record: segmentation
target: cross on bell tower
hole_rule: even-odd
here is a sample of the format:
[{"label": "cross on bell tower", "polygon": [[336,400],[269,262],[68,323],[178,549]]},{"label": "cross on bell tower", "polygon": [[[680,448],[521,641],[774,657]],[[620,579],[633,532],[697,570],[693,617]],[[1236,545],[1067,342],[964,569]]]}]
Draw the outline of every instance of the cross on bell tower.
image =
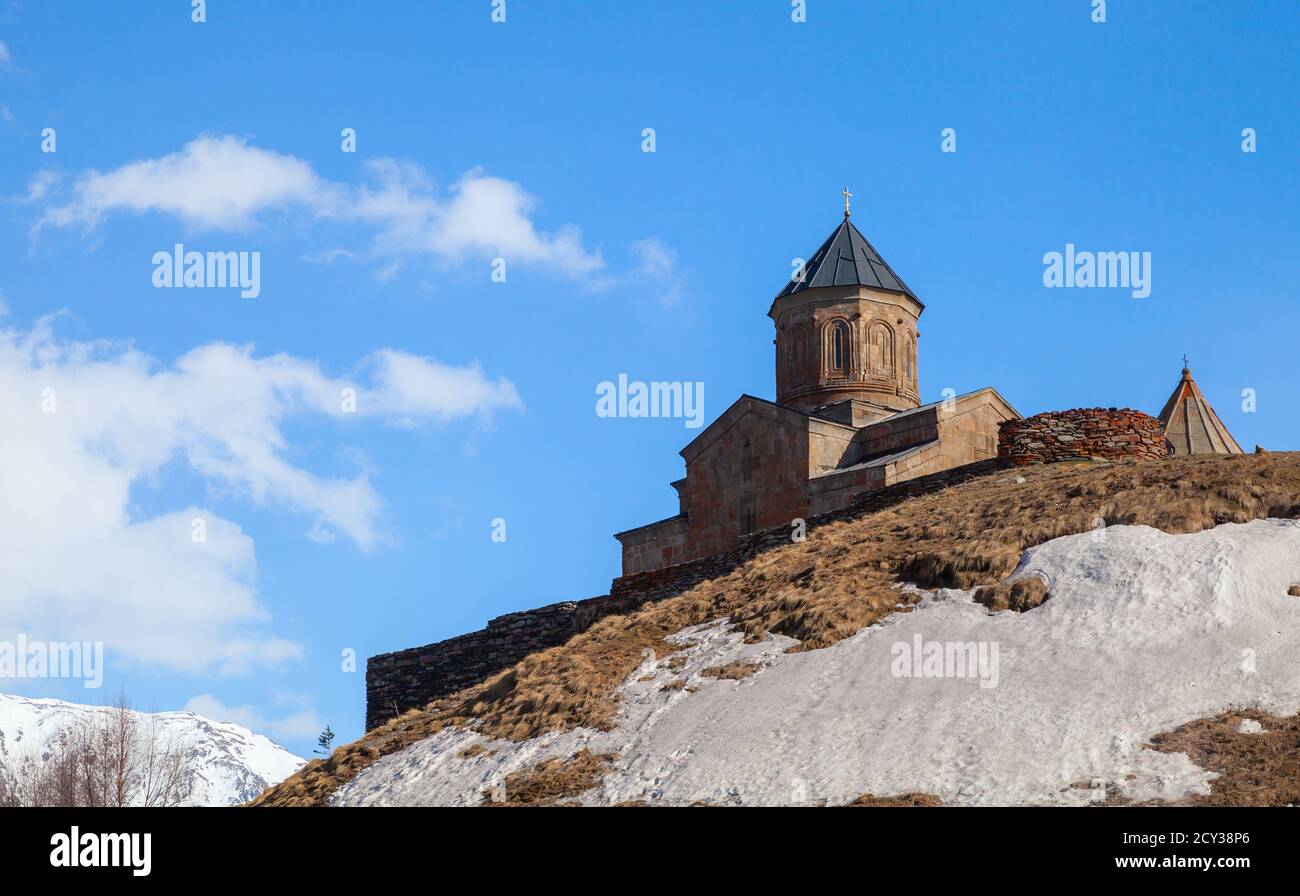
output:
[{"label": "cross on bell tower", "polygon": [[850,199],[853,195],[846,186],[842,192],[844,199],[844,216],[846,220],[850,217]]}]

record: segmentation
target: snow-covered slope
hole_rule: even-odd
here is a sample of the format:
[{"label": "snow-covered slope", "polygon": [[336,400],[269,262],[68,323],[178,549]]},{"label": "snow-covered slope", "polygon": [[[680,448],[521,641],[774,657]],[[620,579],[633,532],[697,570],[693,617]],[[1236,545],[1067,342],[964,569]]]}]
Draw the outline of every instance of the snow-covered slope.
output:
[{"label": "snow-covered slope", "polygon": [[[195,786],[187,804],[198,806],[223,806],[241,803],[256,796],[266,787],[279,782],[297,770],[305,762],[265,737],[233,723],[217,722],[189,712],[153,713],[162,741],[172,740],[185,746],[188,766],[195,772]],[[38,699],[0,694],[0,758],[12,762],[28,755],[41,756],[42,749],[63,727],[93,714],[108,712],[105,708],[75,704],[53,699]]]},{"label": "snow-covered slope", "polygon": [[[1017,575],[1041,575],[1051,584],[1051,600],[1031,612],[990,614],[964,591],[944,590],[927,595],[912,613],[898,613],[826,649],[786,655],[791,640],[778,636],[750,646],[723,620],[683,631],[674,638],[689,647],[684,668],[650,656],[622,685],[618,726],[607,732],[578,729],[515,744],[452,728],[374,763],[334,795],[341,805],[474,804],[512,772],[583,749],[619,757],[583,802],[606,804],[638,799],[654,804],[735,804],[846,803],[863,794],[931,793],[949,804],[1083,804],[1117,792],[1131,799],[1172,798],[1205,791],[1214,776],[1180,755],[1142,748],[1151,736],[1234,707],[1256,707],[1287,717],[1300,711],[1300,599],[1286,592],[1300,581],[1300,528],[1292,521],[1264,520],[1178,536],[1145,527],[1116,527],[1051,541],[1027,552]],[[903,676],[917,642],[973,644],[987,664],[965,677]],[[741,680],[718,680],[698,673],[737,660],[758,662],[762,670]]]}]

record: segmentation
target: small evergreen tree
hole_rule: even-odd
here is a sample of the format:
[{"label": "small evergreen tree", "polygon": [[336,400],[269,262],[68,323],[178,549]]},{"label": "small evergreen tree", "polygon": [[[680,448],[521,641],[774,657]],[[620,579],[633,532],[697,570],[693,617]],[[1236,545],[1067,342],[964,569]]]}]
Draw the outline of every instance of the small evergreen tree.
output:
[{"label": "small evergreen tree", "polygon": [[330,754],[332,742],[335,738],[335,734],[327,724],[317,739],[319,748],[315,752],[320,755],[328,756]]}]

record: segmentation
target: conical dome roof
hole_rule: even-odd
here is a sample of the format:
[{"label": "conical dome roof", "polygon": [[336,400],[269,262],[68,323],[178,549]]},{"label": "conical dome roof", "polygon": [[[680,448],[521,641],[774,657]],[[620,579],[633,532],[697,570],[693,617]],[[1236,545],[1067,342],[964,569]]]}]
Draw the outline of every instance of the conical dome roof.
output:
[{"label": "conical dome roof", "polygon": [[846,214],[843,220],[812,256],[804,267],[802,279],[792,279],[777,296],[777,299],[809,289],[833,286],[853,286],[858,285],[905,294],[924,307],[920,300],[884,260],[871,244],[851,222]]},{"label": "conical dome roof", "polygon": [[1244,453],[1203,395],[1192,377],[1188,368],[1183,368],[1180,381],[1159,416],[1160,422],[1164,425],[1172,456],[1207,454],[1240,454]]}]

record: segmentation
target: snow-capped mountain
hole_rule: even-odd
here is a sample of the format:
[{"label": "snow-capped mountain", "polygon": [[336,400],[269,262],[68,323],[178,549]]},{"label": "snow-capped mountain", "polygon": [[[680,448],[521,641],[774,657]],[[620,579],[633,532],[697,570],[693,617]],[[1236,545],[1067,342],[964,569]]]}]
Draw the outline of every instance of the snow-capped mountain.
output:
[{"label": "snow-capped mountain", "polygon": [[[233,723],[215,721],[190,712],[137,713],[142,722],[155,721],[162,739],[184,745],[188,766],[195,774],[194,789],[184,804],[194,806],[225,806],[239,804],[256,796],[265,788],[286,778],[303,765],[304,761],[265,737]],[[87,706],[53,699],[0,695],[0,762],[14,763],[29,755],[42,756],[44,748],[65,727],[109,711],[107,707]]]}]

